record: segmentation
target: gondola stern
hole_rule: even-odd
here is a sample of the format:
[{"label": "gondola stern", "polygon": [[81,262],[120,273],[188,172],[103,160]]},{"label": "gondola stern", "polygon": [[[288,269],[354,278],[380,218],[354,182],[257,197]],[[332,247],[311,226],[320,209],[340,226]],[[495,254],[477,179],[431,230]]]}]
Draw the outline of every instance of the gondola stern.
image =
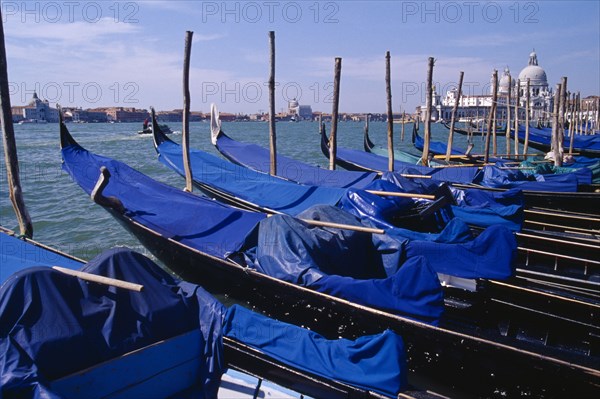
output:
[{"label": "gondola stern", "polygon": [[363,141],[364,146],[364,150],[369,153],[373,151],[370,151],[373,149],[375,145],[374,144],[370,139],[368,132],[368,131],[365,127],[364,134],[364,143]]},{"label": "gondola stern", "polygon": [[152,126],[153,141],[155,149],[158,153],[158,148],[162,143],[171,141],[162,130],[159,125],[156,116],[154,108],[150,107]]},{"label": "gondola stern", "polygon": [[418,136],[417,127],[417,123],[415,123],[414,125],[413,123],[412,139],[412,143],[414,144],[416,140],[417,134]]},{"label": "gondola stern", "polygon": [[72,136],[67,128],[63,118],[62,108],[59,106],[58,108],[60,132],[60,143],[61,149],[65,149],[66,147],[73,146],[80,146]]},{"label": "gondola stern", "polygon": [[329,139],[327,136],[326,132],[325,125],[323,124],[320,129],[321,143],[321,147],[322,153],[327,157],[331,156],[330,155],[329,146]]},{"label": "gondola stern", "polygon": [[214,146],[217,146],[218,137],[222,134],[221,127],[221,123],[218,110],[215,104],[211,102],[211,119],[210,123],[211,133],[211,141]]}]

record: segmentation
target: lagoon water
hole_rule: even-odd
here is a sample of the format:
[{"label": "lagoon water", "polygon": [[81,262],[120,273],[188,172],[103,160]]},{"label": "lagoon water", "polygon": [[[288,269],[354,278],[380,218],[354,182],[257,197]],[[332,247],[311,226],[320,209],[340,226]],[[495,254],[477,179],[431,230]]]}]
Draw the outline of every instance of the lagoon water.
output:
[{"label": "lagoon water", "polygon": [[[21,181],[27,206],[34,224],[34,239],[88,261],[103,250],[116,246],[126,246],[150,255],[139,242],[118,224],[104,209],[92,202],[61,168],[58,124],[25,124],[15,126]],[[140,123],[101,124],[67,124],[71,134],[82,146],[93,152],[122,161],[155,179],[176,187],[184,187],[184,179],[158,162],[151,135],[139,135]],[[320,151],[317,122],[282,122],[277,124],[277,144],[279,153],[327,168],[328,161]],[[223,130],[235,140],[252,142],[268,148],[268,124],[264,122],[234,122],[223,124]],[[339,122],[338,127],[338,146],[362,151],[364,122]],[[0,225],[18,231],[16,219],[8,197],[5,166],[3,161],[0,179]],[[219,155],[209,140],[209,122],[190,123],[190,146]],[[410,139],[412,124],[405,125],[405,141],[400,140],[401,125],[395,124],[395,148],[417,153]],[[375,144],[385,147],[387,126],[386,122],[370,122],[370,137]],[[439,124],[432,124],[433,140],[446,142],[448,130]],[[467,137],[456,134],[454,147],[466,149]],[[474,137],[474,153],[482,153],[484,142],[482,137]],[[169,124],[173,131],[181,131],[181,124]],[[181,135],[177,132],[170,137],[176,141],[180,141]],[[499,152],[505,145],[501,138],[498,143]]]}]

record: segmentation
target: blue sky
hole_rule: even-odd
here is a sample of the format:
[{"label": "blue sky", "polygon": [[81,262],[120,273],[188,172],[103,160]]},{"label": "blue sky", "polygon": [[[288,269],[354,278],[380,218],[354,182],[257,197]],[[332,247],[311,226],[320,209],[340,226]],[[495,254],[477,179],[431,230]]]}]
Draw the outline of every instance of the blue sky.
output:
[{"label": "blue sky", "polygon": [[460,71],[464,71],[465,92],[480,94],[488,89],[493,68],[502,71],[508,66],[515,77],[527,64],[529,53],[534,49],[552,87],[567,75],[569,90],[581,92],[583,96],[600,94],[600,1],[448,1],[252,1],[248,2],[198,1],[2,1],[2,15],[6,40],[12,106],[28,103],[34,88],[53,105],[92,107],[115,105],[142,108],[153,106],[160,110],[182,108],[182,69],[185,30],[194,31],[190,77],[192,110],[207,112],[211,102],[217,103],[222,111],[252,113],[268,109],[268,31],[273,30],[276,36],[276,107],[278,111],[287,106],[287,100],[295,97],[315,110],[330,112],[334,63],[334,57],[342,57],[340,108],[341,112],[385,112],[385,52],[389,50],[392,56],[393,109],[411,111],[423,101],[428,56],[435,57],[434,81],[443,93],[456,82]]}]

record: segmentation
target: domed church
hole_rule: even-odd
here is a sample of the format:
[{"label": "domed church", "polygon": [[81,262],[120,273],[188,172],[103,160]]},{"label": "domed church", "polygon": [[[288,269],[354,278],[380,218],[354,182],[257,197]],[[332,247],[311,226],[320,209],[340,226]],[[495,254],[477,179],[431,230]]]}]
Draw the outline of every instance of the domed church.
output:
[{"label": "domed church", "polygon": [[[501,120],[506,118],[506,102],[508,98],[509,86],[511,95],[510,103],[511,109],[516,101],[516,92],[518,84],[519,96],[519,119],[525,120],[526,93],[527,79],[530,83],[529,92],[530,96],[529,103],[530,116],[529,120],[533,122],[547,120],[552,110],[553,102],[553,92],[548,83],[546,72],[538,64],[537,54],[533,51],[529,56],[528,65],[522,69],[517,78],[511,75],[507,66],[498,82],[498,101],[497,118]],[[490,93],[479,95],[461,95],[457,115],[460,121],[479,121],[486,120],[491,109],[493,85],[490,81]],[[432,107],[432,120],[450,120],[453,107],[457,97],[457,88],[448,91],[443,99],[439,101],[439,96],[435,92]],[[421,120],[425,120],[425,106],[419,106],[416,111],[421,114]]]},{"label": "domed church", "polygon": [[519,73],[521,106],[525,106],[526,101],[525,97],[527,84],[527,79],[529,79],[530,85],[529,93],[530,97],[530,120],[534,121],[547,118],[552,108],[552,90],[549,88],[546,73],[543,68],[538,65],[537,55],[534,50],[530,55],[528,65]]}]

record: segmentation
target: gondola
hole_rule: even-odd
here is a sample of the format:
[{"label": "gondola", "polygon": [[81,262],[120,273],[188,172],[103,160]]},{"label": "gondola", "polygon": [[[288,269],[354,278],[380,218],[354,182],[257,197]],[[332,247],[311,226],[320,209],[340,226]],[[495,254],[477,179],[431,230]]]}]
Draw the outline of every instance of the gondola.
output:
[{"label": "gondola", "polygon": [[[481,314],[478,306],[462,306],[457,302],[456,310],[446,306],[448,315],[460,314],[466,318],[443,316],[438,326],[359,303],[353,298],[342,299],[333,292],[326,293],[284,280],[278,276],[267,275],[256,267],[266,268],[266,264],[255,262],[259,249],[241,252],[248,244],[246,232],[251,231],[251,239],[256,240],[255,224],[266,222],[271,227],[263,231],[265,242],[270,244],[267,255],[272,262],[285,261],[272,250],[282,249],[283,241],[274,236],[269,236],[280,223],[298,223],[286,216],[270,217],[233,208],[158,183],[116,161],[91,154],[76,143],[62,123],[61,136],[63,167],[84,190],[103,206],[161,260],[184,278],[202,282],[208,288],[226,291],[228,295],[262,311],[310,328],[324,335],[351,337],[379,331],[388,328],[403,336],[408,352],[408,367],[418,375],[436,379],[436,383],[448,383],[458,389],[489,397],[492,393],[550,395],[561,393],[592,395],[600,385],[600,372],[592,366],[598,362],[594,334],[590,335],[589,328],[595,329],[594,322],[581,323],[561,317],[557,318],[542,309],[533,313],[517,308],[501,314],[515,323],[531,322],[534,314],[536,329],[557,323],[568,323],[560,330],[568,332],[569,339],[564,335],[552,336],[560,341],[547,340],[534,342],[529,339],[522,339],[527,330],[514,330],[515,324],[498,330],[496,306],[502,308],[504,304],[493,301],[488,305],[477,325],[466,322],[470,313]],[[584,309],[583,318],[590,318],[588,306],[594,309],[596,305],[579,300],[563,302],[561,297],[552,294],[539,297],[545,308],[557,309],[554,302],[576,307],[567,313],[573,315]],[[75,165],[83,165],[87,171],[98,170],[97,174],[82,173]],[[334,279],[338,288],[343,280]],[[428,269],[421,263],[420,272]],[[262,234],[259,224],[258,235]]]},{"label": "gondola", "polygon": [[[227,308],[201,287],[178,280],[143,255],[124,248],[109,250],[101,254],[87,264],[29,240],[18,239],[2,230],[3,267],[18,271],[6,276],[0,287],[0,353],[2,397],[120,398],[215,397],[221,392],[223,377],[228,367],[242,372],[228,374],[244,384],[228,391],[239,393],[248,389],[273,395],[282,394],[286,389],[266,381],[264,386],[247,384],[257,379],[244,372],[294,388],[295,395],[343,398],[355,397],[394,398],[400,392],[409,392],[404,345],[399,335],[389,331],[355,340],[330,340],[297,326],[279,322],[236,305]],[[76,277],[54,269],[58,264],[76,272]],[[372,368],[384,366],[389,373],[375,373]],[[110,281],[93,281],[94,277],[108,278]]]},{"label": "gondola", "polygon": [[[577,153],[583,156],[596,158],[600,157],[600,134],[590,135],[584,135],[576,134],[573,138],[574,143],[573,148],[573,152]],[[534,148],[547,152],[551,152],[551,145],[552,131],[549,129],[530,127],[529,132],[528,145]],[[525,127],[520,127],[517,134],[519,142],[524,143],[525,141]],[[563,142],[563,147],[569,150],[571,137],[567,135],[569,131],[565,131]],[[511,133],[514,139],[514,128]]]},{"label": "gondola", "polygon": [[[152,134],[152,128],[150,124],[149,125],[150,119],[146,118],[143,123],[142,129],[137,132],[139,134]],[[165,124],[161,124],[160,127],[162,131],[166,134],[170,134],[174,132],[169,128],[169,126]]]},{"label": "gondola", "polygon": [[[594,186],[579,186],[577,176],[571,177],[558,176],[552,187],[545,188],[548,184],[540,187],[539,183],[529,182],[520,185],[525,196],[525,204],[527,208],[533,207],[546,208],[563,211],[573,211],[597,216],[600,208],[600,193],[591,191]],[[508,190],[506,188],[484,186],[477,182],[476,176],[481,176],[479,168],[475,166],[434,168],[403,163],[395,160],[394,169],[397,173],[418,174],[430,177],[437,180],[446,181],[459,188],[475,188],[483,190],[500,192]],[[368,172],[380,172],[388,169],[388,162],[387,158],[367,153],[363,151],[352,150],[338,147],[335,161],[337,165],[349,170]],[[321,150],[325,156],[329,157],[328,139],[323,131],[321,138]],[[490,166],[486,166],[490,172],[500,172]],[[558,191],[566,189],[571,191]],[[579,189],[583,191],[574,191]]]}]

